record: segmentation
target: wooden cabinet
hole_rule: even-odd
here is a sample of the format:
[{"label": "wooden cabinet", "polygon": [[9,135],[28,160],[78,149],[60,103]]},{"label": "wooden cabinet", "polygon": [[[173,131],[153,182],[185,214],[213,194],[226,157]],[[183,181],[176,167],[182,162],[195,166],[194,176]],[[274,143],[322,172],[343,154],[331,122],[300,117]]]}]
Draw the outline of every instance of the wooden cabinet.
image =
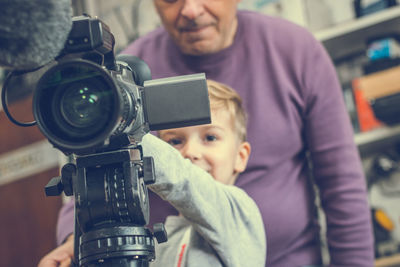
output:
[{"label": "wooden cabinet", "polygon": [[[51,178],[58,175],[57,154],[36,127],[23,128],[10,123],[3,111],[0,111],[0,237],[0,266],[8,266],[29,267],[36,266],[40,258],[56,246],[55,239],[56,224],[58,212],[61,206],[62,202],[60,197],[45,197],[44,187]],[[25,102],[19,102],[16,107],[19,112],[31,112],[30,105]],[[42,160],[51,156],[52,161]]]}]

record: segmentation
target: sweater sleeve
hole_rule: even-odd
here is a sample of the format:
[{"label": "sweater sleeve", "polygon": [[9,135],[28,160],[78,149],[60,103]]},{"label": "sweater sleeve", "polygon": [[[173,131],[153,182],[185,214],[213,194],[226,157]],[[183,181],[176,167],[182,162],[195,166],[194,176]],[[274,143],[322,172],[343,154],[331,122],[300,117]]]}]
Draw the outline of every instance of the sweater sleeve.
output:
[{"label": "sweater sleeve", "polygon": [[331,261],[331,266],[373,266],[373,238],[369,207],[367,201],[366,183],[357,148],[354,143],[352,127],[344,104],[342,92],[334,69],[327,54],[318,42],[307,50],[309,56],[304,67],[304,80],[303,88],[307,88],[306,96],[307,108],[305,119],[305,130],[307,144],[310,152],[315,180],[319,189],[322,207],[326,215],[327,227],[327,238]]},{"label": "sweater sleeve", "polygon": [[242,190],[235,186],[225,185],[214,180],[211,175],[182,157],[178,151],[163,141],[149,134],[144,137],[142,142],[144,155],[154,157],[157,183],[148,187],[165,200],[170,202],[184,217],[192,223],[193,227],[211,246],[215,250],[222,262],[222,266],[255,266],[264,266],[266,258],[266,243],[263,222],[259,211],[254,201]]},{"label": "sweater sleeve", "polygon": [[58,245],[61,245],[70,234],[73,234],[74,230],[74,200],[72,197],[68,202],[63,205],[58,215],[58,219],[56,233],[56,240]]}]

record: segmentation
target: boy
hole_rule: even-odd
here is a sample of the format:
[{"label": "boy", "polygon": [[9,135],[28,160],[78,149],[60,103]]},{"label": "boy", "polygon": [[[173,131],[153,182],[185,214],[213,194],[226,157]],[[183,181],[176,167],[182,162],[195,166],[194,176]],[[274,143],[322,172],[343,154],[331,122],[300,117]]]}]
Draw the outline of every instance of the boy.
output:
[{"label": "boy", "polygon": [[[156,261],[150,266],[171,266],[175,267],[192,266],[241,266],[249,266],[256,267],[265,265],[266,253],[264,230],[262,219],[258,209],[253,200],[242,190],[233,185],[239,173],[245,170],[250,151],[250,144],[246,141],[246,117],[243,110],[240,97],[233,90],[222,84],[212,81],[208,81],[212,120],[212,124],[165,130],[159,131],[159,137],[177,149],[183,157],[177,155],[173,158],[174,151],[153,136],[147,135],[143,140],[144,153],[152,156],[155,160],[157,183],[148,187],[162,198],[170,203],[180,212],[180,216],[168,216],[165,225],[168,235],[168,242],[156,245]],[[169,151],[160,154],[160,149]],[[200,168],[191,167],[192,163]]]},{"label": "boy", "polygon": [[[147,186],[162,198],[170,203],[180,212],[180,216],[169,216],[164,223],[168,236],[168,242],[156,245],[156,260],[149,266],[178,267],[216,267],[220,266],[237,267],[249,266],[254,267],[261,267],[265,265],[266,257],[266,244],[263,221],[255,203],[243,190],[233,185],[239,173],[245,170],[250,152],[250,144],[246,141],[246,117],[240,98],[237,93],[225,85],[209,80],[208,84],[212,119],[212,124],[158,131],[160,139],[150,134],[143,137],[142,144],[144,156],[152,156],[155,162],[156,184]],[[67,266],[72,255],[73,238],[69,237],[65,244],[54,250],[42,259],[39,267],[62,266]]]}]

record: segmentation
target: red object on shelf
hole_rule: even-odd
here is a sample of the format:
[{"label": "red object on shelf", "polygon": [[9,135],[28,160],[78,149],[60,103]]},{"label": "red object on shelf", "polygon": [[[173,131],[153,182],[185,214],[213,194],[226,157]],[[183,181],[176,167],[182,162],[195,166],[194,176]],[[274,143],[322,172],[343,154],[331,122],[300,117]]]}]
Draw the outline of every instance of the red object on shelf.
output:
[{"label": "red object on shelf", "polygon": [[360,83],[358,79],[354,79],[356,80],[353,80],[353,87],[355,102],[360,130],[362,132],[368,131],[382,126],[382,122],[379,121],[375,116],[371,107],[368,99],[366,97],[361,87],[360,89]]}]

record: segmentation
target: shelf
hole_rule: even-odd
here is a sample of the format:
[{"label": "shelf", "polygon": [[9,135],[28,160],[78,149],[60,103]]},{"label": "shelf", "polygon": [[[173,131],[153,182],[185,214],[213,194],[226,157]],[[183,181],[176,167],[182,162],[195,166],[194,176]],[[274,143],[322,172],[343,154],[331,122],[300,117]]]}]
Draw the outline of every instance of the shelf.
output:
[{"label": "shelf", "polygon": [[382,258],[380,258],[375,261],[375,266],[378,267],[393,267],[400,266],[400,254],[397,254],[389,256]]},{"label": "shelf", "polygon": [[321,41],[334,61],[339,60],[353,54],[362,53],[366,50],[366,43],[368,39],[372,37],[395,33],[400,34],[400,6],[396,6],[385,10],[343,23],[327,29],[315,32],[314,35],[319,41]]},{"label": "shelf", "polygon": [[367,132],[359,133],[355,134],[354,140],[359,149],[361,155],[365,155],[374,152],[380,151],[388,147],[392,147],[396,142],[400,142],[400,124],[392,127],[383,127],[372,130]]}]

